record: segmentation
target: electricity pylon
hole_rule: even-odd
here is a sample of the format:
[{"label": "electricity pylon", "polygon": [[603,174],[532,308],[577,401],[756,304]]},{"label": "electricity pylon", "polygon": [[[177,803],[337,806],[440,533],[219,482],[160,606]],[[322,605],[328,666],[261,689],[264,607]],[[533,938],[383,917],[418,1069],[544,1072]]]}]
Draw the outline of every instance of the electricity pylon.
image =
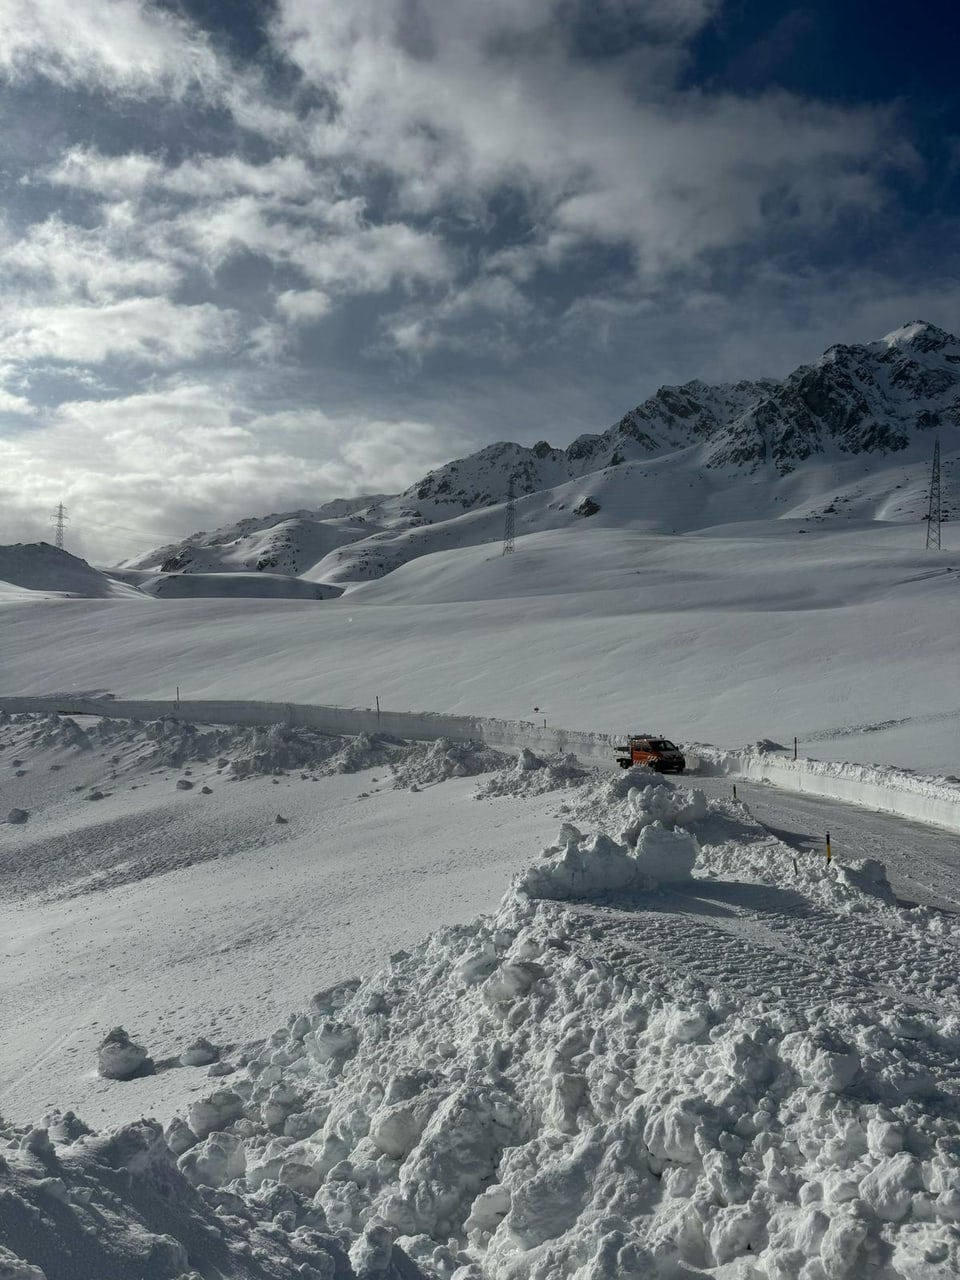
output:
[{"label": "electricity pylon", "polygon": [[515,548],[516,504],[516,498],[514,480],[514,474],[509,475],[505,514],[503,548],[502,552],[503,556],[514,553]]},{"label": "electricity pylon", "polygon": [[64,525],[69,519],[61,501],[56,512],[52,513],[51,520],[55,522],[55,545],[58,550],[63,550],[64,546]]},{"label": "electricity pylon", "polygon": [[941,549],[941,489],[940,466],[940,449],[939,436],[935,444],[931,481],[928,514],[927,518],[926,549]]}]

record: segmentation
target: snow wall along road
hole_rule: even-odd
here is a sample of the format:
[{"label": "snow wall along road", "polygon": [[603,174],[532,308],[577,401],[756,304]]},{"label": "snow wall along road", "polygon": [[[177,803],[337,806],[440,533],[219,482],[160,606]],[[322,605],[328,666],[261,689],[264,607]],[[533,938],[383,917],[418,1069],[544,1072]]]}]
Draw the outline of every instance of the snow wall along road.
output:
[{"label": "snow wall along road", "polygon": [[614,748],[625,741],[626,735],[581,732],[537,725],[527,721],[512,721],[428,713],[387,711],[289,703],[225,701],[125,701],[64,696],[60,697],[0,697],[0,711],[100,716],[115,719],[154,720],[165,717],[192,723],[255,726],[282,724],[289,727],[302,727],[336,735],[379,734],[419,741],[433,741],[441,737],[460,742],[475,741],[506,750],[525,748],[544,755],[573,753],[588,765],[615,767]]},{"label": "snow wall along road", "polygon": [[786,754],[752,748],[736,751],[728,751],[707,746],[693,747],[701,772],[741,777],[753,781],[767,781],[784,790],[837,800],[960,832],[960,784],[956,778],[932,777],[878,765],[799,758],[795,760]]},{"label": "snow wall along road", "polygon": [[[507,751],[526,748],[542,755],[573,753],[587,765],[615,769],[615,749],[627,736],[539,726],[531,722],[436,714],[255,701],[125,701],[64,696],[48,697],[0,697],[0,711],[93,715],[120,719],[153,720],[165,716],[186,722],[253,726],[279,724],[341,735],[377,734],[422,741],[478,741]],[[773,783],[781,789],[834,799],[960,832],[960,784],[955,778],[934,778],[880,766],[791,758],[783,754],[751,748],[731,751],[688,743],[686,748],[689,771],[734,776]]]}]

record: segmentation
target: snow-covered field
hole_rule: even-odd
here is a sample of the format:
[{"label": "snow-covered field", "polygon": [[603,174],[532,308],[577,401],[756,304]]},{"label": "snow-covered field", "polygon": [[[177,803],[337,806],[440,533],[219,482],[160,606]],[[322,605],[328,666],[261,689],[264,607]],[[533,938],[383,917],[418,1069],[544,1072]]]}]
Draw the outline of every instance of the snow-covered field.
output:
[{"label": "snow-covered field", "polygon": [[[329,1280],[602,1280],[709,1275],[728,1280],[924,1279],[960,1274],[960,853],[956,833],[773,790],[743,775],[660,779],[474,746],[265,729],[26,714],[0,719],[0,1234],[0,1274],[5,1280],[296,1276]],[[659,730],[685,742],[715,742],[712,769],[761,757],[722,753],[772,740],[816,756],[956,777],[959,697],[951,671],[957,575],[950,553],[917,550],[917,528],[878,526],[806,534],[787,521],[670,539],[614,528],[524,536],[510,558],[489,545],[437,552],[333,599],[148,598],[128,584],[17,582],[0,599],[4,695],[108,694],[125,699],[250,699],[490,716],[599,732]],[[119,1025],[149,1057],[131,1080],[99,1075],[97,1047]],[[860,797],[885,775],[862,769]]]},{"label": "snow-covered field", "polygon": [[917,526],[879,525],[801,535],[793,522],[780,521],[675,538],[610,529],[545,532],[520,538],[516,555],[503,557],[497,544],[434,553],[333,600],[174,599],[23,601],[3,611],[3,694],[106,691],[125,698],[214,698],[259,699],[362,707],[429,711],[536,720],[571,729],[662,732],[678,739],[738,747],[765,737],[788,745],[798,736],[804,755],[910,767],[928,773],[959,774],[960,689],[955,678],[954,638],[960,567],[951,551],[924,552]]}]

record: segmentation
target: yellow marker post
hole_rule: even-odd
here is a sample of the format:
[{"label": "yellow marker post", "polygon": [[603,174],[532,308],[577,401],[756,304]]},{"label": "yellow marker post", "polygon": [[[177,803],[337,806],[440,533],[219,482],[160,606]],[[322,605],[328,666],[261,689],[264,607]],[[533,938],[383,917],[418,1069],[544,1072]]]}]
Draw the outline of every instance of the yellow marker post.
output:
[{"label": "yellow marker post", "polygon": [[830,835],[829,830],[826,834],[826,861],[829,866],[832,858]]}]

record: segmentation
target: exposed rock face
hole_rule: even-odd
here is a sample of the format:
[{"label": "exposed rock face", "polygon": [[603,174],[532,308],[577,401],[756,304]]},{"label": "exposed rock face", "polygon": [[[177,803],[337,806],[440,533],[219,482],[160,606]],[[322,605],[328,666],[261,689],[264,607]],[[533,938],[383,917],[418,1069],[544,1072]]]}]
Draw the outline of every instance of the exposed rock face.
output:
[{"label": "exposed rock face", "polygon": [[574,510],[574,515],[584,517],[588,517],[599,512],[600,508],[598,504],[591,498],[587,496]]},{"label": "exposed rock face", "polygon": [[804,460],[833,446],[844,453],[892,453],[905,449],[914,431],[928,431],[960,422],[960,341],[935,326],[916,321],[869,345],[838,345],[829,349],[816,364],[800,367],[783,382],[770,384],[767,393],[715,436],[710,463],[755,466],[768,461],[782,475]]},{"label": "exposed rock face", "polygon": [[553,449],[544,441],[529,449],[509,443],[497,444],[431,472],[404,496],[468,511],[503,500],[511,472],[517,493],[530,493],[603,468],[698,445],[706,445],[705,466],[736,467],[751,471],[767,463],[784,475],[806,459],[834,448],[846,453],[891,453],[904,449],[912,433],[960,423],[960,340],[925,322],[913,322],[869,345],[834,345],[814,364],[802,365],[784,380],[765,379],[713,386],[700,381],[661,388],[604,433],[579,436],[566,450]]}]

